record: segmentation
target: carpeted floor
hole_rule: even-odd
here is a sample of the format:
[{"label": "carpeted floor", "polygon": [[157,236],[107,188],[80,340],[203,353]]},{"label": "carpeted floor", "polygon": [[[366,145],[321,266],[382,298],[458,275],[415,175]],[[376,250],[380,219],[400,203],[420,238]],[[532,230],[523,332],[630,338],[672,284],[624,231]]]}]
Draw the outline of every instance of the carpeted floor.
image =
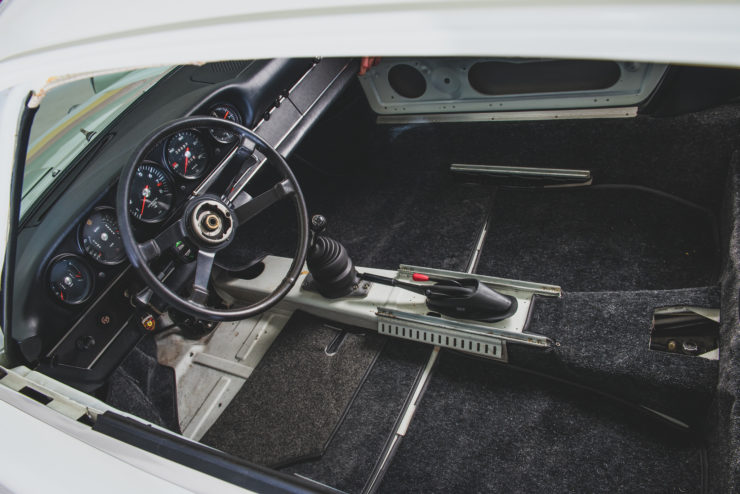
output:
[{"label": "carpeted floor", "polygon": [[408,431],[380,487],[379,492],[663,492],[698,492],[701,482],[700,451],[691,438],[660,425],[602,398],[544,378],[521,373],[509,367],[445,351]]},{"label": "carpeted floor", "polygon": [[[377,335],[312,316],[296,311],[251,376],[228,407],[202,439],[203,443],[239,457],[266,466],[275,466],[321,455],[381,348],[384,340]],[[326,348],[343,330],[347,330],[343,342],[334,355],[327,355]]]},{"label": "carpeted floor", "polygon": [[508,345],[510,363],[586,385],[590,385],[689,422],[695,423],[702,420],[713,397],[718,375],[717,361],[650,350],[649,345],[653,313],[656,308],[674,306],[694,306],[716,308],[720,307],[720,289],[716,286],[712,287],[665,291],[564,293],[561,299],[541,297],[535,301],[527,331],[551,337],[558,345],[546,353],[525,346]]},{"label": "carpeted floor", "polygon": [[285,473],[296,473],[348,493],[360,493],[368,480],[388,438],[395,429],[395,424],[431,352],[430,347],[412,342],[389,339],[336,433],[329,444],[324,455],[319,459],[296,464],[282,469]]},{"label": "carpeted floor", "polygon": [[180,432],[176,400],[176,393],[175,374],[173,368],[158,364],[156,343],[152,335],[146,335],[134,348],[112,375],[108,383],[105,401],[112,406],[178,433]]},{"label": "carpeted floor", "polygon": [[[718,308],[720,259],[714,217],[720,211],[727,164],[735,143],[740,114],[736,106],[729,106],[676,117],[603,120],[354,127],[354,111],[341,112],[321,137],[314,133],[290,160],[306,197],[310,214],[322,213],[329,218],[328,235],[344,243],[357,265],[392,269],[403,263],[458,270],[465,269],[486,214],[493,214],[477,273],[561,285],[566,293],[561,299],[537,298],[528,330],[549,336],[560,344],[546,353],[509,345],[510,367],[445,351],[380,488],[384,492],[691,492],[700,490],[703,453],[695,440],[615,400],[557,380],[569,380],[672,415],[691,424],[700,424],[713,398],[718,374],[718,362],[649,351],[651,312],[657,307],[686,304]],[[280,338],[229,411],[233,416],[212,430],[221,448],[349,492],[362,491],[426,356],[406,349],[410,345],[390,340],[374,363],[346,363],[352,383],[340,386],[312,358],[298,371],[270,361]],[[588,169],[593,172],[595,187],[552,190],[498,189],[494,197],[490,185],[465,183],[448,172],[449,163],[466,163]],[[290,256],[291,208],[285,203],[241,231],[232,248],[244,259],[270,252]],[[365,144],[343,142],[336,130],[346,126],[370,135]],[[330,401],[329,421],[314,420],[320,408],[316,400]],[[733,443],[732,438],[721,438],[713,461]],[[243,422],[272,414],[271,423],[245,426]],[[696,206],[639,187],[650,187],[700,205]],[[298,385],[301,396],[282,391]],[[522,373],[517,366],[545,374]],[[718,472],[733,475],[732,467]]]},{"label": "carpeted floor", "polygon": [[716,283],[719,270],[719,251],[712,219],[709,214],[663,196],[632,188],[595,188],[542,190],[502,189],[497,192],[492,214],[492,220],[477,271],[481,274],[560,285],[566,291],[660,290],[704,286]]},{"label": "carpeted floor", "polygon": [[535,349],[514,345],[509,345],[509,359],[511,363],[598,388],[690,422],[697,422],[704,418],[713,396],[718,374],[717,361],[650,350],[649,346],[653,312],[657,307],[690,306],[718,308],[720,304],[720,291],[718,286],[713,287],[673,290],[622,292],[564,293],[562,298],[539,297],[535,302],[527,331],[551,337],[558,345],[545,354]]},{"label": "carpeted floor", "polygon": [[[305,196],[309,215],[322,214],[328,219],[327,235],[343,243],[356,266],[395,269],[402,263],[445,269],[462,270],[466,267],[490,206],[491,187],[459,181],[449,170],[449,162],[441,159],[435,147],[422,146],[412,134],[387,134],[379,131],[370,147],[359,156],[345,156],[345,166],[340,174],[322,169],[322,155],[312,157],[313,163],[298,155],[290,161]],[[234,242],[218,257],[222,265],[242,266],[246,261],[269,253],[292,257],[297,239],[293,207],[288,201],[283,201],[240,228]],[[265,183],[276,183],[277,177],[269,178],[266,170],[263,177]],[[256,185],[253,195],[262,190]],[[355,161],[363,161],[360,167]]]}]

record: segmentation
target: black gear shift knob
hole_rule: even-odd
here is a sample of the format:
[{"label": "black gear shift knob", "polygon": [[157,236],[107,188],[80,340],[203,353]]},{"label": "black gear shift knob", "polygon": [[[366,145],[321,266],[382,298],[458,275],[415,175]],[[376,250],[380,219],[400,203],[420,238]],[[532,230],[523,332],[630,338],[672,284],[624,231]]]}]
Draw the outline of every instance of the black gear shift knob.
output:
[{"label": "black gear shift knob", "polygon": [[326,229],[328,223],[326,218],[322,215],[318,214],[313,216],[312,215],[310,227],[312,232],[316,235],[323,233]]}]

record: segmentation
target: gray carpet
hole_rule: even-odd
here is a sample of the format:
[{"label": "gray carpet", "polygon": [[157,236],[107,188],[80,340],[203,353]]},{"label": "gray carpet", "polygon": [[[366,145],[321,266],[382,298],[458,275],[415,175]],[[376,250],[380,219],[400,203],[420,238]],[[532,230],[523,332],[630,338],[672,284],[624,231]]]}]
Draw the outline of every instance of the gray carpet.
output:
[{"label": "gray carpet", "polygon": [[380,487],[379,492],[496,492],[519,493],[544,492],[698,492],[701,483],[700,452],[691,438],[678,434],[598,396],[537,376],[520,373],[509,367],[445,351],[408,431]]},{"label": "gray carpet", "polygon": [[528,347],[509,345],[509,358],[511,363],[598,388],[637,402],[689,422],[703,421],[713,396],[718,376],[718,362],[705,359],[649,350],[650,334],[653,312],[658,307],[689,305],[718,308],[720,304],[719,287],[700,288],[668,291],[566,293],[559,299],[540,297],[535,302],[527,331],[548,336],[561,345],[546,353]]},{"label": "gray carpet", "polygon": [[431,347],[402,340],[389,340],[381,353],[338,430],[320,459],[301,463],[282,469],[287,473],[296,473],[349,493],[360,493],[368,480],[388,438],[394,430],[394,426],[413,387],[415,382],[425,365],[431,352]]},{"label": "gray carpet", "polygon": [[277,466],[304,458],[317,457],[321,455],[381,348],[384,340],[376,334],[350,331],[334,356],[326,355],[325,349],[330,343],[345,326],[296,311],[268,352],[229,406],[202,439],[203,443],[241,458],[266,466]]},{"label": "gray carpet", "polygon": [[[717,363],[648,350],[650,317],[655,306],[687,303],[718,307],[719,260],[711,218],[696,208],[641,191],[593,190],[500,191],[479,273],[561,284],[567,291],[562,300],[537,299],[530,330],[549,335],[562,345],[544,355],[510,345],[511,362],[632,399],[696,424],[713,398],[716,442],[710,450],[712,481],[719,493],[737,488],[737,386],[736,276],[727,275],[723,285],[723,337],[720,392],[716,397]],[[291,163],[303,187],[311,212],[329,216],[329,235],[343,241],[358,265],[394,268],[401,262],[463,270],[490,201],[489,188],[456,182],[446,169],[452,162],[592,169],[595,184],[622,184],[658,188],[719,213],[727,163],[736,144],[740,113],[737,106],[730,106],[669,118],[641,117],[615,120],[422,125],[363,127],[372,136],[366,145],[346,145],[335,131],[308,139],[316,152],[301,151]],[[616,403],[558,383],[445,354],[384,482],[383,491],[548,492],[695,492],[699,486],[699,457],[696,445],[637,418]],[[374,462],[377,414],[370,401],[385,403],[372,385],[375,367],[320,459],[295,464],[295,471],[355,493]],[[260,249],[259,240],[275,240],[290,229],[268,218],[236,246]],[[334,126],[355,129],[356,113],[348,112],[346,120]]]},{"label": "gray carpet", "polygon": [[723,243],[726,247],[724,254],[724,263],[722,281],[722,308],[721,312],[719,376],[716,397],[709,417],[710,429],[709,467],[711,492],[740,492],[740,312],[738,298],[740,291],[740,212],[740,153],[735,152],[729,172],[725,200]]},{"label": "gray carpet", "polygon": [[654,290],[696,287],[716,283],[719,270],[719,254],[712,217],[706,213],[676,201],[641,190],[597,188],[546,190],[501,189],[497,192],[489,231],[477,270],[481,274],[560,285],[565,291]]}]

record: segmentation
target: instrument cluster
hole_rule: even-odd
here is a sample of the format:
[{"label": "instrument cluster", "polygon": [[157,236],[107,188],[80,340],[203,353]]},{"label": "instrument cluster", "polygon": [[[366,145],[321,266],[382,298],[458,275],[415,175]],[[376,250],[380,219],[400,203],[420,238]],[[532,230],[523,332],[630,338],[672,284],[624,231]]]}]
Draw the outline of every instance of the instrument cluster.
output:
[{"label": "instrument cluster", "polygon": [[[138,166],[131,187],[131,195],[128,200],[128,213],[139,222],[139,229],[154,233],[161,228],[160,224],[170,219],[177,205],[184,202],[188,194],[215,163],[218,156],[224,152],[224,148],[235,140],[236,135],[222,129],[210,129],[206,132],[195,129],[188,129],[174,134],[158,145],[152,155]],[[108,205],[113,203],[112,198],[102,201],[88,213],[76,229],[74,242],[64,242],[60,253],[53,257],[46,268],[46,277],[50,296],[63,305],[78,305],[87,302],[95,292],[95,279],[104,279],[126,260],[126,256],[114,208]],[[221,103],[209,107],[208,115],[242,123],[241,113],[231,104]]]}]

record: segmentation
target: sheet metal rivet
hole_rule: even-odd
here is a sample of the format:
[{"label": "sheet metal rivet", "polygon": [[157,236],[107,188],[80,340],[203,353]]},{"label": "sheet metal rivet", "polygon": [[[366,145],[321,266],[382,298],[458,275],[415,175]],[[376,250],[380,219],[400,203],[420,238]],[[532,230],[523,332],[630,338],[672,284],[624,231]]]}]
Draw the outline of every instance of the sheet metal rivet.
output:
[{"label": "sheet metal rivet", "polygon": [[677,345],[676,341],[672,340],[671,340],[667,343],[667,347],[669,351],[675,351],[677,347]]}]

